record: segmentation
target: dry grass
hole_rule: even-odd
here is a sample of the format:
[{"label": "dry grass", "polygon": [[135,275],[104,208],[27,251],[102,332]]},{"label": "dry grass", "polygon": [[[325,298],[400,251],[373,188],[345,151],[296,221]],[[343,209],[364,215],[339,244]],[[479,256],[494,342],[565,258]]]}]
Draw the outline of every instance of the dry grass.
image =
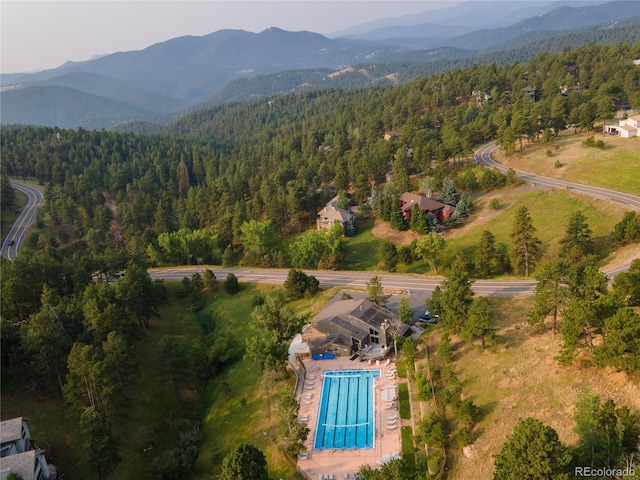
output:
[{"label": "dry grass", "polygon": [[[495,158],[505,165],[518,169],[554,178],[623,191],[640,195],[640,177],[636,174],[640,168],[640,137],[626,138],[604,135],[598,131],[588,133],[576,134],[572,130],[563,132],[552,145],[531,144],[508,158],[500,151],[496,151]],[[591,135],[597,140],[603,140],[606,146],[604,150],[582,146],[582,142]],[[557,160],[563,165],[559,169],[554,166]],[[546,150],[551,150],[552,154],[549,158],[546,154]]]},{"label": "dry grass", "polygon": [[[463,394],[480,407],[482,418],[474,432],[474,444],[475,458],[467,458],[460,449],[450,449],[447,454],[451,460],[447,479],[491,479],[493,474],[493,458],[512,431],[520,417],[534,416],[555,429],[564,443],[573,444],[577,441],[572,416],[577,396],[586,387],[602,397],[611,397],[619,405],[626,405],[640,413],[640,375],[590,367],[560,368],[554,359],[559,350],[560,336],[553,336],[549,329],[532,328],[526,324],[526,313],[532,306],[532,297],[520,297],[508,299],[490,299],[499,330],[500,342],[494,349],[484,351],[464,345],[458,337],[451,338],[455,347],[453,363],[454,370],[462,383]],[[436,334],[427,339],[431,351],[435,351],[440,335]]]},{"label": "dry grass", "polygon": [[391,242],[397,245],[409,245],[414,239],[419,240],[423,236],[410,230],[401,231],[392,229],[390,226],[389,222],[385,222],[378,219],[371,230],[371,232],[375,237],[388,242]]}]

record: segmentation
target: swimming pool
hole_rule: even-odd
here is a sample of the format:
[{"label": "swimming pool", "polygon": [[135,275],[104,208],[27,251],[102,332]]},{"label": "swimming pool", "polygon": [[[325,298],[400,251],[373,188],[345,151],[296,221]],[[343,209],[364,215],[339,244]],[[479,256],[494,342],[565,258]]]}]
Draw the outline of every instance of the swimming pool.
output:
[{"label": "swimming pool", "polygon": [[374,378],[380,378],[380,370],[354,370],[352,371],[326,371],[324,376],[321,400],[314,444],[314,449],[338,449],[373,448],[375,427],[374,416]]}]

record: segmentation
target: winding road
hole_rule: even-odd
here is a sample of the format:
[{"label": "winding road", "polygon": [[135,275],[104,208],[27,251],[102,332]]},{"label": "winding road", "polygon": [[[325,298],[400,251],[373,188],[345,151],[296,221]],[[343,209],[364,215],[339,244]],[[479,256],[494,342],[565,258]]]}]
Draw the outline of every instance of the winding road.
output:
[{"label": "winding road", "polygon": [[24,234],[35,218],[37,210],[43,203],[44,198],[42,192],[38,189],[32,186],[22,182],[11,180],[10,183],[11,187],[23,193],[27,196],[27,203],[11,228],[0,249],[0,255],[7,260],[12,260],[16,258],[20,246],[23,240]]},{"label": "winding road", "polygon": [[[250,269],[198,266],[196,267],[173,267],[148,270],[152,279],[178,280],[209,268],[221,279],[231,272],[242,282],[281,284],[287,279],[288,269]],[[551,188],[568,189],[577,193],[605,200],[618,202],[632,209],[640,210],[640,197],[622,192],[544,177],[527,172],[515,170],[519,177],[526,182]],[[40,191],[22,182],[12,181],[10,185],[28,195],[29,202],[11,230],[2,248],[2,256],[10,260],[16,257],[25,230],[34,219],[36,208],[42,204],[43,199]],[[384,273],[379,275],[385,289],[413,292],[423,294],[430,294],[441,282],[443,278],[403,274],[390,274]],[[473,283],[473,289],[478,295],[493,296],[509,296],[533,293],[536,281],[503,281],[479,280]],[[306,270],[307,274],[315,276],[323,286],[341,285],[347,287],[365,288],[367,283],[375,273],[368,272]],[[490,143],[478,149],[475,154],[475,162],[490,167],[495,167],[506,173],[508,168],[495,161],[491,155],[496,148],[495,143]],[[614,269],[604,271],[610,278],[629,268],[630,262]],[[8,244],[13,239],[15,244],[9,248]]]}]

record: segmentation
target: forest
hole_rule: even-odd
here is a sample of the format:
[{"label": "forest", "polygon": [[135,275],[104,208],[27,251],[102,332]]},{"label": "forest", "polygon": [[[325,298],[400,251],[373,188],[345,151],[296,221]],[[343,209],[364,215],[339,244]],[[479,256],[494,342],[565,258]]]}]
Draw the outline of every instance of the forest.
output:
[{"label": "forest", "polygon": [[[493,139],[508,156],[530,143],[552,139],[566,129],[590,133],[596,123],[612,119],[622,104],[640,109],[640,68],[632,62],[640,57],[640,43],[605,46],[591,45],[554,54],[541,53],[527,63],[473,66],[415,80],[400,86],[363,89],[313,91],[215,107],[189,114],[154,135],[32,127],[3,127],[1,137],[3,209],[16,202],[7,185],[8,177],[35,181],[45,189],[45,201],[32,232],[15,262],[2,261],[2,366],[28,362],[33,388],[63,396],[77,411],[86,445],[93,453],[86,467],[110,472],[118,462],[118,450],[111,427],[126,420],[127,390],[136,377],[136,347],[167,299],[186,299],[197,307],[202,292],[219,289],[210,273],[171,287],[150,280],[148,266],[185,265],[236,265],[342,269],[345,265],[342,228],[316,231],[316,212],[336,195],[362,212],[389,222],[392,228],[413,230],[425,236],[408,250],[387,246],[386,269],[392,271],[399,258],[429,258],[436,273],[441,266],[449,277],[434,295],[430,310],[441,313],[447,331],[483,341],[492,328],[480,324],[485,306],[476,306],[466,288],[469,280],[458,258],[437,266],[438,239],[432,219],[406,223],[397,217],[397,193],[428,189],[461,211],[472,208],[467,195],[517,183],[517,177],[479,168],[470,158],[475,148]],[[617,281],[611,294],[605,294],[606,282],[598,274],[585,218],[573,216],[562,241],[562,258],[547,265],[536,265],[537,242],[526,207],[518,211],[509,253],[498,249],[488,232],[478,249],[474,276],[485,277],[506,273],[535,277],[539,281],[530,320],[533,325],[562,310],[566,318],[559,330],[565,342],[559,362],[566,365],[585,355],[596,365],[637,371],[640,352],[629,348],[631,338],[637,337],[638,263]],[[161,341],[164,373],[173,379],[179,399],[179,378],[187,378],[191,385],[205,382],[243,355],[244,347],[225,335],[216,335],[216,320],[202,322],[201,331],[191,343],[169,337]],[[198,454],[199,430],[190,418],[170,427],[181,436],[180,444],[170,450],[171,464],[157,466],[153,478],[186,478]],[[611,235],[619,245],[640,242],[640,219],[631,212],[617,225]],[[465,290],[463,298],[451,291],[456,285]],[[606,337],[613,340],[603,347],[595,340]],[[393,183],[386,183],[385,174],[393,172]],[[385,141],[388,131],[398,134]]]}]

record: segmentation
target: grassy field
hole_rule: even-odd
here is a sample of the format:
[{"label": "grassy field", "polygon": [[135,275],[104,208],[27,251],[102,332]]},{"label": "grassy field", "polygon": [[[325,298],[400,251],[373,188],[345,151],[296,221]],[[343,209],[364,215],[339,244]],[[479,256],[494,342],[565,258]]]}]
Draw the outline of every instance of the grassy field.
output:
[{"label": "grassy field", "polygon": [[[640,141],[640,137],[626,138],[604,135],[599,132],[576,134],[572,130],[563,132],[552,145],[532,144],[508,158],[501,153],[495,154],[496,159],[508,166],[518,169],[550,177],[637,194],[640,194]],[[591,135],[596,140],[604,140],[605,150],[582,146],[582,142]],[[559,169],[554,166],[557,160],[563,165]],[[546,150],[551,150],[552,156],[546,156]]]},{"label": "grassy field", "polygon": [[346,249],[345,255],[346,261],[346,270],[358,270],[362,271],[375,269],[378,261],[378,252],[383,242],[381,239],[375,237],[372,233],[373,222],[368,222],[363,224],[358,224],[357,234],[353,237],[347,239],[345,243]]},{"label": "grassy field", "polygon": [[[586,387],[605,398],[610,397],[619,405],[625,405],[640,413],[640,375],[590,367],[560,368],[554,359],[559,350],[560,336],[553,336],[549,328],[543,329],[531,327],[526,323],[526,312],[532,307],[533,297],[490,298],[490,306],[498,327],[499,344],[495,347],[484,351],[476,347],[468,347],[457,336],[451,336],[454,349],[453,370],[460,380],[465,398],[470,398],[480,409],[482,418],[474,430],[475,444],[464,453],[456,445],[448,449],[447,455],[450,460],[447,478],[454,480],[479,479],[491,478],[493,474],[493,455],[498,452],[502,444],[511,433],[520,417],[534,416],[555,429],[564,443],[571,445],[577,441],[572,414],[579,393]],[[423,338],[432,352],[436,350],[442,333],[434,329],[429,336]]]},{"label": "grassy field", "polygon": [[604,202],[561,190],[536,190],[523,193],[505,193],[490,198],[498,198],[501,206],[498,210],[488,208],[489,198],[480,198],[476,200],[477,210],[462,229],[455,229],[446,234],[447,246],[445,255],[453,257],[461,251],[468,258],[472,258],[475,247],[479,242],[483,231],[488,230],[493,233],[498,243],[510,244],[510,235],[514,222],[515,214],[520,206],[527,206],[531,215],[534,226],[537,230],[537,235],[543,243],[545,260],[558,256],[560,246],[559,240],[564,236],[570,214],[578,210],[583,212],[592,231],[592,236],[602,255],[607,256],[611,251],[610,235],[615,224],[619,222],[626,210],[622,206],[609,202]]}]

